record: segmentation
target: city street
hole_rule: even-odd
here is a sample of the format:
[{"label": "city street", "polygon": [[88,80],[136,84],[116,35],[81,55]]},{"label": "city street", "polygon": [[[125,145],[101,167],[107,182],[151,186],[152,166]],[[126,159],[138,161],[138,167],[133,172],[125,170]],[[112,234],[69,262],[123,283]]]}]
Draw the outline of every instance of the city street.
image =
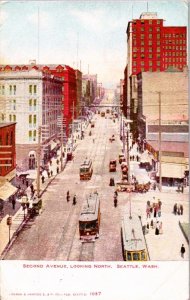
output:
[{"label": "city street", "polygon": [[[95,128],[90,128],[90,124],[86,130],[84,139],[79,141],[78,145],[74,153],[74,160],[68,162],[63,172],[56,176],[43,195],[43,206],[42,213],[34,219],[29,221],[22,230],[4,259],[11,260],[53,260],[76,261],[123,261],[121,242],[121,219],[124,212],[129,212],[131,200],[131,211],[142,216],[142,222],[144,226],[149,222],[151,218],[146,219],[146,204],[148,200],[152,202],[154,196],[156,203],[159,198],[162,202],[162,213],[161,217],[156,219],[162,220],[163,225],[163,234],[155,235],[155,230],[151,228],[145,236],[147,244],[150,260],[188,260],[188,245],[180,228],[179,221],[184,222],[188,222],[188,194],[179,194],[174,190],[171,191],[165,190],[161,193],[157,190],[141,194],[137,193],[129,194],[125,192],[120,192],[118,196],[118,207],[115,208],[113,204],[114,186],[109,186],[110,177],[114,177],[115,182],[121,180],[121,170],[118,160],[118,154],[121,153],[122,143],[119,138],[120,128],[120,121],[116,120],[115,124],[108,113],[105,118],[96,113],[93,119],[95,122]],[[79,230],[78,223],[79,215],[83,201],[87,195],[94,191],[98,192],[101,203],[101,212],[100,235],[98,239],[93,243],[86,243],[82,244],[79,238]],[[80,181],[79,174],[79,167],[85,158],[91,158],[93,162],[93,174],[91,180],[87,181]],[[173,207],[175,203],[183,204],[184,210],[183,215],[173,215]],[[112,159],[117,159],[117,172],[113,173],[109,173],[109,161]],[[141,172],[136,161],[131,161],[131,172],[136,175]],[[180,252],[181,243],[185,245],[186,251],[184,259],[181,257]],[[73,195],[76,194],[77,204],[73,207],[72,202]],[[69,202],[66,201],[66,194],[69,189],[71,197]],[[108,139],[115,134],[115,140],[111,143]],[[89,137],[89,131],[93,133]],[[143,173],[147,176],[147,172]]]}]

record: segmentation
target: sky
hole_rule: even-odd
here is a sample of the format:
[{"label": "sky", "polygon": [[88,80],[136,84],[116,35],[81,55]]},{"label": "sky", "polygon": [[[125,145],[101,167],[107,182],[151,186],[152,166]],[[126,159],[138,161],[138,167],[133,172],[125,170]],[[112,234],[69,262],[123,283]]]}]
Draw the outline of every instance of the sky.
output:
[{"label": "sky", "polygon": [[11,64],[26,64],[35,59],[37,63],[48,64],[48,63],[65,64],[82,70],[83,74],[89,73],[98,75],[98,82],[101,82],[105,88],[115,88],[124,74],[124,70],[127,60],[127,44],[126,31],[128,22],[139,17],[141,13],[146,11],[153,12],[157,12],[158,17],[165,19],[164,26],[187,26],[188,22],[188,17],[187,0],[178,0],[120,1],[73,1],[69,0],[61,1],[20,1],[15,0],[11,1],[0,1],[0,63]]}]

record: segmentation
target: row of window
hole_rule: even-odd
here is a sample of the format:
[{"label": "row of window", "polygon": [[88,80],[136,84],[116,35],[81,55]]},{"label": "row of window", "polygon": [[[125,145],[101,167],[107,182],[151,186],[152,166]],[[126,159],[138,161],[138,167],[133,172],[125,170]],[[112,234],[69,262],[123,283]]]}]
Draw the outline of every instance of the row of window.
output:
[{"label": "row of window", "polygon": [[[148,36],[148,37],[152,39],[154,35],[154,39],[156,37],[158,39],[160,39],[161,35],[157,33],[156,35],[154,34],[148,34]],[[145,34],[140,34],[140,38],[143,39],[146,37],[147,37],[147,35]],[[133,37],[134,39],[137,38],[137,36],[136,34],[133,34]],[[139,38],[139,35],[138,37]]]},{"label": "row of window", "polygon": [[[145,48],[143,47],[139,48],[135,47],[133,48],[133,52],[138,52],[139,51],[144,52],[145,50]],[[158,48],[154,49],[155,52],[160,52],[161,48],[160,50],[160,47],[156,47]],[[148,51],[151,52],[153,51],[153,48],[147,48]]]},{"label": "row of window", "polygon": [[[8,90],[9,95],[16,95],[16,85],[9,85]],[[29,85],[29,94],[36,94],[37,92],[37,85]],[[4,85],[0,85],[0,95],[5,95],[5,87]]]},{"label": "row of window", "polygon": [[180,38],[178,37],[182,38],[187,36],[186,35],[185,33],[181,34],[183,33],[179,34],[174,33],[172,34],[164,34],[163,36],[167,38],[173,38],[171,37],[176,38]]},{"label": "row of window", "polygon": [[158,25],[162,24],[161,23],[161,20],[154,20],[150,19],[147,21],[146,19],[146,22],[143,18],[142,20],[134,21],[133,20],[133,24],[135,24],[139,23],[143,24],[147,23],[151,25],[151,24],[156,23]]},{"label": "row of window", "polygon": [[[143,67],[139,68],[138,67],[138,72],[141,72],[139,71],[144,72],[145,70],[145,68]],[[147,69],[149,70],[148,71],[152,72],[153,70],[153,68],[151,67]],[[136,73],[137,71],[137,69],[135,68],[133,68],[133,73]],[[160,71],[160,68],[158,67],[157,66],[156,71]],[[155,71],[155,68],[154,69]],[[147,71],[147,70],[146,69],[146,71]]]},{"label": "row of window", "polygon": [[[160,27],[156,27],[154,28],[156,32],[160,32]],[[139,28],[141,32],[144,32],[145,31],[145,27],[140,27],[142,28]],[[148,27],[150,28],[147,28],[149,32],[152,32],[153,31],[153,27]],[[139,31],[137,29],[137,28],[133,27],[133,32]]]},{"label": "row of window", "polygon": [[186,46],[166,46],[164,47],[163,45],[163,49],[164,49],[168,50],[166,49],[173,50],[182,50],[186,51]]},{"label": "row of window", "polygon": [[9,117],[9,121],[12,122],[16,122],[16,115],[11,115],[10,113]]},{"label": "row of window", "polygon": [[169,62],[173,61],[178,62],[186,62],[186,59],[184,58],[167,58],[167,57],[163,60],[165,61],[169,61]]},{"label": "row of window", "polygon": [[163,40],[163,44],[172,44],[176,45],[181,44],[179,45],[186,44],[186,40],[176,40],[170,41],[172,40],[165,40],[167,41]]},{"label": "row of window", "polygon": [[[148,44],[149,46],[154,45],[152,44],[160,46],[161,44],[161,42],[157,40],[158,41],[148,41],[148,43],[146,42],[146,46]],[[140,41],[140,46],[145,46],[145,41],[143,40]],[[133,40],[133,46],[136,46],[137,44],[137,40]]]},{"label": "row of window", "polygon": [[186,57],[186,52],[165,52],[165,56],[182,56]]},{"label": "row of window", "polygon": [[[149,66],[153,66],[153,61],[150,61],[148,62]],[[139,62],[137,65],[137,63],[135,60],[133,63],[133,66],[135,66],[139,65]],[[144,66],[145,64],[144,60],[143,62],[142,60],[140,63],[141,66]],[[158,60],[156,63],[157,66],[160,66],[161,64],[160,60],[159,62]],[[154,64],[155,66],[155,63]]]}]

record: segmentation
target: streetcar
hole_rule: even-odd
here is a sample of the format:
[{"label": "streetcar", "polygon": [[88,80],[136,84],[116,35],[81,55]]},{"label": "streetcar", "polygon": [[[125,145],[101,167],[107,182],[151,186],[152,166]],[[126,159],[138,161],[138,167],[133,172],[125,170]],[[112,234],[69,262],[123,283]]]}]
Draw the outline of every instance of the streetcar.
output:
[{"label": "streetcar", "polygon": [[92,162],[93,161],[89,159],[85,159],[85,161],[81,164],[80,169],[80,180],[90,180],[93,172]]},{"label": "streetcar", "polygon": [[135,214],[130,215],[126,213],[123,217],[122,221],[121,230],[121,235],[122,245],[123,257],[125,261],[147,261],[148,259],[148,255],[144,237],[141,221],[139,216]]},{"label": "streetcar", "polygon": [[95,241],[95,239],[99,237],[100,217],[100,202],[97,191],[87,196],[82,206],[81,212],[79,218],[79,231],[80,239],[84,241]]}]

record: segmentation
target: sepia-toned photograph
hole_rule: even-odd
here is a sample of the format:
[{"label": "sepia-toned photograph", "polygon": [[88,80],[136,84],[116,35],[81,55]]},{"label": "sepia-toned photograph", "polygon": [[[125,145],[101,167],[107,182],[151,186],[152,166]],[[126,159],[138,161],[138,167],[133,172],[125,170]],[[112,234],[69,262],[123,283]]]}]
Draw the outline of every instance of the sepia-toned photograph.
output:
[{"label": "sepia-toned photograph", "polygon": [[[189,129],[188,84],[189,80],[188,57],[188,16],[189,2],[184,0],[127,1],[62,1],[16,1],[0,1],[0,274],[3,284],[0,292],[2,300],[55,299],[88,299],[95,298],[112,300],[149,300],[165,299],[188,300],[189,228]],[[140,284],[145,268],[150,279],[169,273],[174,277],[170,283],[174,290],[170,296],[168,290],[164,298],[157,293],[147,296],[128,294],[119,287],[128,275],[135,290],[135,275]],[[72,291],[55,293],[52,283],[52,294],[42,293],[35,278],[42,271],[45,277],[52,276],[52,282],[59,277],[58,273],[62,271],[65,277],[82,276],[86,271],[86,280],[96,282],[93,291],[79,292],[77,287],[72,285]],[[101,281],[107,273],[111,277],[110,284],[110,294],[103,294]],[[32,278],[36,293],[32,294],[32,285],[25,293],[20,282],[22,276],[28,288],[27,275]],[[114,294],[113,284],[116,274],[122,278],[118,288],[120,294]],[[19,285],[9,293],[10,286],[4,282],[11,282],[14,276],[14,288],[18,277]],[[176,271],[183,282],[181,295]],[[8,269],[13,275],[8,279]]]}]

